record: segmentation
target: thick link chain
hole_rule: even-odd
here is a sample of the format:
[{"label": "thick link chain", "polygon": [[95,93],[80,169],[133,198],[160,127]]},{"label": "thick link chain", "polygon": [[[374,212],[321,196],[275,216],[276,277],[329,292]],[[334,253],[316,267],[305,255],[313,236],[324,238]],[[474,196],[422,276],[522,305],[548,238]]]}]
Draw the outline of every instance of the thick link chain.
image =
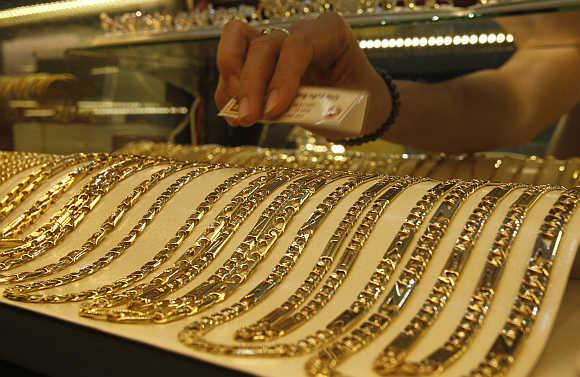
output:
[{"label": "thick link chain", "polygon": [[545,218],[533,246],[532,253],[517,296],[503,328],[492,345],[484,359],[477,367],[468,373],[468,377],[482,377],[503,376],[513,364],[518,350],[522,345],[529,334],[540,311],[548,286],[552,267],[557,256],[565,227],[574,212],[577,208],[580,194],[580,187],[576,187],[562,193],[556,201]]},{"label": "thick link chain", "polygon": [[340,362],[363,348],[375,339],[401,311],[414,291],[429,263],[434,251],[453,218],[469,195],[485,183],[478,181],[458,183],[445,197],[431,218],[424,233],[420,238],[411,257],[404,267],[398,279],[376,311],[366,320],[348,334],[333,342],[308,361],[306,368],[308,374],[312,376],[328,376],[341,375],[336,368]]},{"label": "thick link chain", "polygon": [[[318,348],[340,333],[341,329],[335,325],[339,323],[347,324],[345,315],[341,315],[323,330],[317,331],[314,335],[310,335],[293,344],[252,345],[229,345],[213,343],[203,337],[209,331],[227,321],[234,319],[240,314],[249,309],[241,302],[212,315],[204,317],[185,328],[179,335],[181,342],[193,348],[207,352],[244,356],[256,356],[260,355],[275,356],[296,356],[310,352],[314,349]],[[377,268],[373,277],[384,280],[385,284],[376,284],[376,279],[368,284],[353,305],[358,306],[363,300],[370,306],[371,302],[366,292],[372,290],[377,297],[376,287],[383,291],[385,285],[399,260],[424,220],[427,214],[441,196],[455,185],[456,181],[441,183],[428,190],[412,209],[392,242],[387,249],[385,256]],[[374,185],[364,193],[349,210],[330,239],[329,245],[341,245],[358,218],[371,201],[381,190]],[[322,276],[329,268],[333,261],[326,261],[324,252],[302,287],[312,281],[314,285],[322,280]],[[303,303],[307,296],[298,290],[287,301],[291,306],[282,305],[280,310],[283,314]],[[256,340],[253,335],[257,333],[250,325],[249,331],[245,328],[239,331],[242,340]],[[280,316],[279,310],[275,310],[265,318]],[[315,287],[307,288],[310,293]],[[262,326],[259,320],[258,326]]]}]

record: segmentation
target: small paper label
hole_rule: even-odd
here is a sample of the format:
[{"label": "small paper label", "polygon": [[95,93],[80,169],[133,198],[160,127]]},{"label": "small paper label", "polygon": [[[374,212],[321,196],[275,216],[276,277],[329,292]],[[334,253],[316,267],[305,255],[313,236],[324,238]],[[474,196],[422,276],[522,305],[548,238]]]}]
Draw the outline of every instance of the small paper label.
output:
[{"label": "small paper label", "polygon": [[[329,129],[349,135],[355,135],[360,132],[364,118],[367,96],[365,92],[322,87],[301,87],[295,99],[287,112],[275,120],[265,120],[260,123],[305,124],[312,128]],[[235,99],[231,99],[218,114],[225,117],[237,118],[239,113],[239,104]],[[344,124],[347,117],[349,124]]]}]

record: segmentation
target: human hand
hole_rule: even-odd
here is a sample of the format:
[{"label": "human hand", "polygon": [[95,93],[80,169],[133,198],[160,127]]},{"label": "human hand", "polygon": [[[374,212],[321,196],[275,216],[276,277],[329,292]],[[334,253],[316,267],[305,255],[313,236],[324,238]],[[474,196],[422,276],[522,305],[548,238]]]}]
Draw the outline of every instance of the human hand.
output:
[{"label": "human hand", "polygon": [[[390,111],[390,102],[388,90],[382,79],[376,72],[359,46],[350,28],[338,14],[330,11],[313,20],[300,21],[292,25],[288,34],[281,30],[273,29],[270,33],[265,34],[245,23],[235,20],[228,23],[224,28],[218,48],[217,57],[217,64],[220,75],[215,97],[218,108],[222,108],[232,98],[237,98],[240,105],[238,119],[227,119],[231,125],[249,126],[263,118],[274,119],[285,113],[295,97],[299,86],[305,85],[336,87],[368,91],[369,97],[364,133],[372,131],[385,121]],[[330,132],[323,135],[333,137]]]}]

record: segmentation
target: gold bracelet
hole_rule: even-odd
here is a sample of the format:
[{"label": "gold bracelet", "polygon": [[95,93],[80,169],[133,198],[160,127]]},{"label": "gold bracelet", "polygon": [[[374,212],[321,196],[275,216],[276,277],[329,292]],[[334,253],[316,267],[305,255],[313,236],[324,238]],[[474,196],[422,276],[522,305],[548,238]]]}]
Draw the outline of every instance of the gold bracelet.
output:
[{"label": "gold bracelet", "polygon": [[397,315],[401,311],[420,280],[440,240],[451,221],[467,197],[484,184],[480,181],[458,183],[443,200],[431,218],[424,233],[419,240],[410,259],[405,266],[399,277],[377,310],[366,320],[348,334],[339,339],[334,341],[307,362],[307,373],[312,376],[321,376],[337,374],[336,368],[344,359],[357,352],[377,337]]},{"label": "gold bracelet", "polygon": [[511,185],[502,185],[494,188],[481,200],[468,219],[431,291],[416,315],[410,320],[408,325],[389,344],[379,356],[375,362],[375,371],[382,375],[401,373],[410,373],[406,366],[405,359],[422,334],[430,328],[446,305],[451,296],[465,266],[484,226],[495,207],[515,187]]},{"label": "gold bracelet", "polygon": [[93,178],[91,182],[86,185],[80,193],[71,198],[66,206],[58,212],[44,225],[24,238],[21,245],[1,252],[0,257],[5,258],[0,263],[0,271],[5,271],[24,264],[45,253],[62,240],[64,236],[74,230],[101,199],[107,193],[119,182],[139,171],[158,164],[160,160],[152,159],[124,159],[123,161],[108,168]]},{"label": "gold bracelet", "polygon": [[[338,248],[351,229],[341,232],[341,242],[330,242],[316,264],[315,268],[298,289],[281,306],[260,319],[255,323],[236,332],[236,340],[259,341],[269,340],[283,336],[297,328],[319,312],[331,299],[347,277],[368,238],[384,211],[405,188],[421,180],[409,178],[395,181],[389,179],[383,180],[364,193],[361,199],[365,201],[361,205],[366,208],[373,198],[381,192],[385,186],[389,185],[388,190],[376,198],[356,230],[333,271],[329,274],[329,269],[337,256]],[[323,285],[315,296],[297,312],[298,307],[317,289],[319,285]],[[354,225],[352,221],[348,221],[349,225]],[[321,279],[326,276],[324,283]]]},{"label": "gold bracelet", "polygon": [[459,324],[443,346],[439,348],[422,360],[417,362],[403,362],[401,354],[401,360],[395,355],[388,356],[388,350],[386,350],[375,363],[375,369],[382,374],[387,374],[396,366],[394,371],[421,375],[439,373],[445,370],[465,352],[475,334],[481,327],[494,297],[495,292],[514,241],[529,209],[536,203],[540,196],[550,188],[539,189],[535,187],[530,187],[524,191],[511,206],[503,220],[488,256],[476,288],[469,301],[466,312]]},{"label": "gold bracelet", "polygon": [[[179,248],[203,218],[220,198],[244,179],[264,170],[257,168],[249,168],[230,176],[207,195],[178,230],[173,238],[169,240],[161,251],[139,269],[122,279],[96,289],[67,293],[60,295],[49,295],[29,294],[35,291],[44,290],[68,284],[81,279],[95,272],[108,264],[121,253],[133,244],[137,228],[141,228],[139,224],[115,247],[104,256],[95,262],[75,272],[69,273],[59,278],[18,285],[4,290],[4,297],[17,301],[36,303],[61,303],[82,301],[113,293],[127,287],[145,277],[168,260],[173,253]],[[189,182],[195,173],[191,173],[181,178]],[[173,183],[174,188],[186,182]],[[261,181],[265,177],[261,177],[254,181]]]},{"label": "gold bracelet", "polygon": [[[46,276],[62,270],[78,261],[96,248],[117,225],[125,215],[139,200],[142,196],[156,186],[159,182],[191,165],[182,163],[171,165],[167,168],[154,173],[150,178],[142,182],[123,200],[99,228],[97,232],[93,233],[81,247],[68,253],[56,262],[38,268],[33,271],[25,271],[10,275],[0,274],[0,283],[17,283]],[[106,254],[105,258],[100,260],[97,268],[91,268],[91,274],[107,265],[129,248],[146,229],[167,202],[187,184],[203,174],[219,168],[218,166],[195,168],[175,181],[161,194],[129,233],[117,246]]]},{"label": "gold bracelet", "polygon": [[53,161],[44,164],[24,178],[0,200],[0,221],[4,220],[7,216],[15,210],[18,206],[21,203],[37,189],[39,185],[60,172],[69,167],[82,163],[99,155],[91,154],[77,154]]},{"label": "gold bracelet", "polygon": [[13,155],[11,153],[2,157],[2,161],[0,164],[1,168],[0,173],[0,184],[2,184],[13,177],[27,170],[49,162],[52,162],[59,158],[59,156],[45,155],[19,155],[21,154]]},{"label": "gold bracelet", "polygon": [[[227,345],[212,343],[202,336],[220,325],[235,318],[240,314],[250,309],[243,301],[215,314],[203,318],[186,327],[179,335],[180,341],[190,347],[210,353],[244,356],[256,356],[260,355],[277,356],[296,356],[310,352],[314,348],[318,348],[335,336],[331,331],[341,331],[338,323],[346,325],[350,321],[345,314],[341,314],[323,330],[308,336],[293,344],[255,345]],[[359,295],[359,299],[351,305],[351,309],[362,315],[362,308],[372,305],[374,294],[374,301],[383,290],[391,274],[422,223],[427,214],[442,195],[453,187],[457,181],[448,181],[434,186],[420,199],[404,221],[399,231],[387,249],[384,258],[379,264],[369,283]],[[364,208],[356,204],[361,202],[360,198],[347,213],[332,237],[330,242],[336,242],[345,237]],[[317,264],[314,271],[309,276],[315,281],[320,281],[322,277],[317,277],[330,267],[320,268]],[[296,300],[300,302],[304,300],[300,295],[296,295]],[[351,321],[356,319],[356,315],[351,317]],[[353,211],[359,214],[354,216]],[[362,203],[369,201],[365,199]]]},{"label": "gold bracelet", "polygon": [[112,160],[110,156],[106,155],[99,155],[92,160],[77,167],[63,178],[51,186],[49,190],[32,204],[30,208],[13,220],[0,231],[0,239],[14,238],[16,236],[22,234],[26,227],[35,222],[41,215],[45,213],[48,209],[55,201],[72,187],[77,182]]},{"label": "gold bracelet", "polygon": [[269,250],[283,231],[285,227],[305,202],[328,182],[351,175],[350,173],[315,172],[307,174],[290,183],[265,211],[259,219],[246,238],[227,261],[205,282],[195,288],[182,297],[169,300],[159,300],[163,297],[192,280],[193,275],[187,275],[180,279],[167,283],[163,286],[144,290],[140,296],[132,300],[125,310],[116,308],[110,311],[106,320],[113,321],[131,322],[148,321],[159,323],[175,320],[195,313],[224,300],[245,281]]},{"label": "gold bracelet", "polygon": [[[74,294],[73,298],[80,297],[84,300],[90,298],[94,300],[80,309],[87,316],[100,316],[108,308],[128,302],[132,297],[136,297],[147,288],[156,287],[164,284],[172,278],[180,278],[184,273],[180,268],[185,264],[193,266],[199,273],[211,263],[231,235],[266,197],[298,173],[288,171],[284,169],[259,169],[268,173],[255,179],[246,187],[238,193],[234,197],[218,214],[214,220],[184,253],[173,266],[163,271],[148,283],[129,288],[134,283],[144,278],[154,271],[156,267],[167,261],[191,232],[194,226],[198,224],[204,214],[208,212],[211,206],[206,203],[202,203],[182,228],[178,232],[179,242],[172,240],[150,261],[128,276],[108,285],[103,286],[95,290],[86,291]],[[217,195],[210,194],[206,200],[213,200]]]},{"label": "gold bracelet", "polygon": [[467,374],[471,377],[504,375],[514,363],[517,352],[531,331],[539,312],[547,289],[552,268],[557,255],[565,227],[577,207],[580,194],[580,187],[575,187],[562,193],[552,207],[541,226],[533,247],[530,259],[516,298],[503,328],[486,355],[484,361]]},{"label": "gold bracelet", "polygon": [[[214,327],[220,324],[233,319],[257,305],[271,293],[283,280],[294,266],[314,232],[320,224],[345,195],[363,182],[376,178],[376,176],[356,176],[343,185],[338,187],[319,204],[316,209],[299,229],[298,233],[286,251],[266,279],[257,285],[237,303],[210,316],[202,318],[203,330],[210,326]],[[334,249],[342,244],[346,236],[363,210],[370,204],[370,200],[381,191],[380,187],[384,187],[391,180],[384,180],[376,183],[364,192],[358,200],[352,205],[334,233],[323,254],[327,254],[327,258],[331,258],[332,252],[328,249]],[[180,336],[189,339],[189,332],[198,327],[197,322],[181,332]],[[327,261],[321,262],[326,265]],[[328,265],[323,268],[328,269]]]}]

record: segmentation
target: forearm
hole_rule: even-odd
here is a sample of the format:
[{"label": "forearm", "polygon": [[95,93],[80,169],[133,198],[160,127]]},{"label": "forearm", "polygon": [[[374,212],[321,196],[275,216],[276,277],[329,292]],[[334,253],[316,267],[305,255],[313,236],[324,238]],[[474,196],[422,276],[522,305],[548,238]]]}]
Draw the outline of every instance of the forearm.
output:
[{"label": "forearm", "polygon": [[390,141],[425,150],[454,153],[487,150],[515,144],[521,141],[517,137],[517,107],[508,88],[501,88],[502,83],[475,84],[472,80],[460,79],[433,84],[404,81],[397,82],[401,95],[401,104],[400,115],[395,124],[384,137]]},{"label": "forearm", "polygon": [[541,131],[554,124],[560,116],[570,110],[580,99],[580,80],[579,55],[577,49],[552,49],[547,51],[536,50],[520,52],[500,69],[481,71],[441,83],[429,84],[402,81],[398,83],[401,94],[401,111],[396,123],[385,136],[388,140],[426,150],[450,152],[469,152],[507,147],[528,142]]}]

